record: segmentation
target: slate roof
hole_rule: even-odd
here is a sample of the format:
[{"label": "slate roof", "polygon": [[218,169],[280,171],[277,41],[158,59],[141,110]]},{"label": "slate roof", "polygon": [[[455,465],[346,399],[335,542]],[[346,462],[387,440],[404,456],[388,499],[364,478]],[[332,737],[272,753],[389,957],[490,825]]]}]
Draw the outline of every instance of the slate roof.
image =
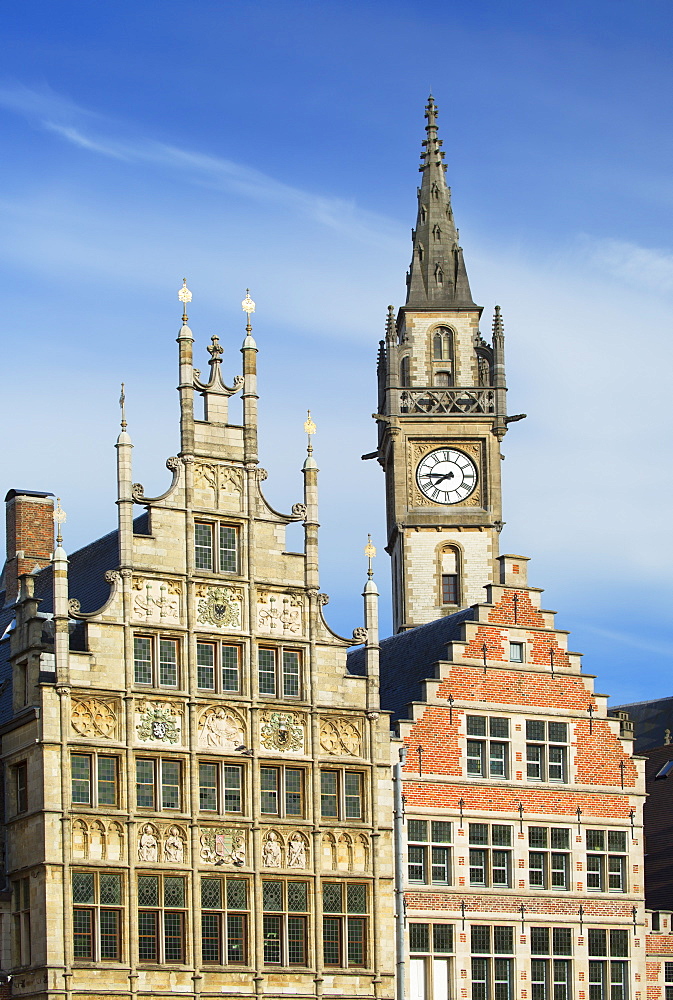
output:
[{"label": "slate roof", "polygon": [[[83,613],[95,611],[104,604],[110,594],[110,586],[104,579],[105,572],[118,567],[118,531],[114,530],[68,556],[69,596],[79,599]],[[6,630],[15,617],[14,606],[4,607],[5,591],[0,593],[0,725],[12,717],[12,695],[10,661],[10,640],[8,635],[3,639]],[[53,613],[52,569],[50,565],[35,574],[35,596],[40,599],[39,612],[49,614]],[[85,623],[78,623],[70,635],[70,649],[81,650],[85,648]],[[149,513],[145,512],[133,521],[134,534],[149,534]]]},{"label": "slate roof", "polygon": [[[385,639],[380,643],[380,688],[381,708],[391,712],[394,720],[408,717],[407,706],[410,702],[422,700],[422,682],[426,679],[436,677],[436,661],[446,659],[448,642],[460,637],[460,628],[464,621],[473,619],[474,608],[467,609]],[[350,673],[364,675],[365,665],[364,647],[348,653],[347,665]]]},{"label": "slate roof", "polygon": [[616,706],[611,706],[610,712],[623,711],[627,713],[634,724],[635,739],[634,750],[636,754],[646,753],[655,748],[663,746],[665,741],[665,730],[669,729],[673,734],[673,696],[660,699]]},{"label": "slate roof", "polygon": [[656,910],[673,910],[673,771],[665,778],[656,780],[655,776],[667,762],[673,760],[673,744],[657,747],[646,752],[646,790],[648,794],[644,808],[645,846],[645,888],[646,908]]}]

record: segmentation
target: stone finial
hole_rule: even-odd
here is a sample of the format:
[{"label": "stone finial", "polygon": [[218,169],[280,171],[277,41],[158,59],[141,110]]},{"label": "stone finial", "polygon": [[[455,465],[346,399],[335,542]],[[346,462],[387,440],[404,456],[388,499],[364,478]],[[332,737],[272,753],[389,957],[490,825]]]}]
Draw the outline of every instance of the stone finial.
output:
[{"label": "stone finial", "polygon": [[60,498],[57,498],[53,514],[53,518],[57,528],[57,536],[56,538],[57,546],[61,546],[63,541],[61,528],[62,524],[66,522],[67,518],[66,514],[62,508]]},{"label": "stone finial", "polygon": [[500,305],[495,306],[492,329],[494,341],[497,338],[502,338],[504,335],[504,327]]}]

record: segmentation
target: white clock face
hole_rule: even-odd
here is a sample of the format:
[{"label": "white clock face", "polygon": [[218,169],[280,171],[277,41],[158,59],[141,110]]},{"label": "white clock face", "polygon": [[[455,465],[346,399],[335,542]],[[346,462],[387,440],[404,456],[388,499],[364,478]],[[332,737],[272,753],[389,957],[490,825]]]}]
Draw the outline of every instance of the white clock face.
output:
[{"label": "white clock face", "polygon": [[472,494],[477,484],[477,469],[475,463],[463,452],[450,448],[438,448],[425,455],[417,467],[416,476],[418,487],[425,496],[436,503],[450,505],[464,500]]}]

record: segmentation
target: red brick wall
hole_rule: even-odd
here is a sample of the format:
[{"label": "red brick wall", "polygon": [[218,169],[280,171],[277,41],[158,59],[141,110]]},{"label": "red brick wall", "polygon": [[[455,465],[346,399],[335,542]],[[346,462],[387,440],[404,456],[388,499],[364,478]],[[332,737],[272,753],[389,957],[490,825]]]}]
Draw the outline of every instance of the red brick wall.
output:
[{"label": "red brick wall", "polygon": [[19,494],[7,502],[6,518],[7,563],[5,569],[5,585],[8,599],[13,600],[18,591],[18,579],[22,574],[32,572],[36,565],[43,567],[49,563],[54,544],[53,500],[51,496],[26,498]]}]

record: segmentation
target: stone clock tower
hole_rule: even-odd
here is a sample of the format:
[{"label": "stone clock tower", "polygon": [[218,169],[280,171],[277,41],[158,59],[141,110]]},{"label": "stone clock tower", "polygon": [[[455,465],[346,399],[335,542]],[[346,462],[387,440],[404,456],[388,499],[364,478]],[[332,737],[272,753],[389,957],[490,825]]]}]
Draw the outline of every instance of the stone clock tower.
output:
[{"label": "stone clock tower", "polygon": [[473,302],[453,214],[437,126],[437,109],[431,96],[426,108],[427,138],[423,144],[417,220],[413,235],[413,257],[407,277],[407,298],[396,319],[390,306],[385,343],[381,344],[379,360],[378,456],[386,475],[387,548],[392,560],[394,627],[396,631],[414,627],[484,599],[484,586],[493,581],[498,553],[498,535],[502,526],[500,444],[508,426],[506,412],[503,324],[496,306],[491,341],[485,340],[479,330],[482,308]]}]

